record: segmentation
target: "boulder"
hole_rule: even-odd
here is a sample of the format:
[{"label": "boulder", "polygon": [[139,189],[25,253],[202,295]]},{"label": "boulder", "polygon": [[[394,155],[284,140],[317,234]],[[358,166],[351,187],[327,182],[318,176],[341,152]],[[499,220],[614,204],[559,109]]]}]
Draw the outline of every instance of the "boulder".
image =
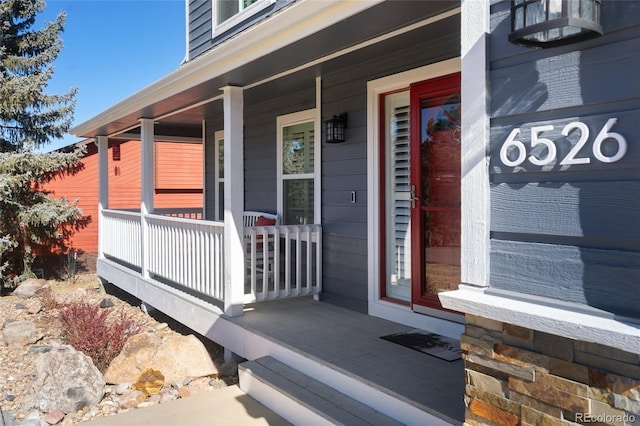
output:
[{"label": "boulder", "polygon": [[3,339],[6,343],[8,345],[12,347],[17,347],[30,345],[41,339],[44,335],[41,330],[37,328],[33,322],[24,320],[22,321],[16,321],[6,322],[3,331]]},{"label": "boulder", "polygon": [[107,369],[104,376],[108,383],[117,384],[125,382],[134,383],[139,375],[146,369],[150,368],[161,371],[164,376],[164,384],[169,384],[174,381],[182,381],[186,376],[195,378],[217,374],[217,370],[211,358],[203,344],[194,336],[171,335],[163,340],[153,333],[140,333],[129,338],[120,354],[115,358]]},{"label": "boulder", "polygon": [[35,297],[40,296],[48,286],[47,280],[42,279],[27,279],[20,284],[13,292],[13,295],[21,299],[27,299]]},{"label": "boulder", "polygon": [[32,383],[31,390],[31,406],[45,412],[50,412],[56,409],[61,409],[65,414],[88,407],[96,405],[100,402],[105,392],[105,383],[101,374],[89,357],[67,345],[57,345],[50,352],[39,354],[34,363],[37,374]]}]

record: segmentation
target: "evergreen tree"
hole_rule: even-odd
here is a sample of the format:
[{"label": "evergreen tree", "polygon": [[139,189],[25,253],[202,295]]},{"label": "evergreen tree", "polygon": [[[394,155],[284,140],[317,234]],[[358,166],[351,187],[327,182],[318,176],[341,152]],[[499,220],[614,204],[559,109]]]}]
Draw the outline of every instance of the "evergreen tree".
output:
[{"label": "evergreen tree", "polygon": [[77,207],[77,201],[69,202],[66,198],[56,199],[42,190],[42,185],[54,178],[57,174],[75,171],[84,151],[43,153],[34,151],[55,139],[61,138],[68,130],[72,122],[76,92],[75,88],[62,95],[47,94],[45,90],[53,72],[53,64],[62,47],[61,35],[65,21],[65,13],[60,13],[54,22],[48,22],[40,29],[34,29],[37,14],[43,11],[45,2],[37,0],[0,0],[0,279],[9,273],[20,274],[24,277],[33,276],[32,267],[35,245],[63,246],[65,237],[83,223],[82,213]]}]

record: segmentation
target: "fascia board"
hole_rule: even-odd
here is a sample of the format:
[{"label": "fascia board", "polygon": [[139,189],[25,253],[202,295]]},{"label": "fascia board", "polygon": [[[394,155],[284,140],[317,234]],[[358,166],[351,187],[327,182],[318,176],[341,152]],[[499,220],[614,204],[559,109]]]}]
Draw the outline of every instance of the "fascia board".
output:
[{"label": "fascia board", "polygon": [[312,34],[371,7],[384,0],[340,1],[335,2],[306,0],[293,3],[284,10],[246,30],[237,36],[218,46],[201,56],[187,63],[161,79],[90,119],[72,128],[70,133],[77,136],[88,136],[91,131],[124,117],[223,74]]}]

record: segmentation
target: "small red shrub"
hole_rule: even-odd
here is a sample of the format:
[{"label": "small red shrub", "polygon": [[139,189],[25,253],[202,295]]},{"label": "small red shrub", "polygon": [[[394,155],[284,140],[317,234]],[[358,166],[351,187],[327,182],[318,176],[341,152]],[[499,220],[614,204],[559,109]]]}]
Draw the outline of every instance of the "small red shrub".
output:
[{"label": "small red shrub", "polygon": [[98,306],[82,302],[69,305],[60,311],[59,318],[64,331],[63,338],[64,342],[72,346],[77,350],[92,358],[95,365],[103,374],[113,359],[119,354],[128,338],[140,331],[140,326],[123,312],[119,313],[118,317],[109,322],[108,318],[112,310],[102,309]]}]

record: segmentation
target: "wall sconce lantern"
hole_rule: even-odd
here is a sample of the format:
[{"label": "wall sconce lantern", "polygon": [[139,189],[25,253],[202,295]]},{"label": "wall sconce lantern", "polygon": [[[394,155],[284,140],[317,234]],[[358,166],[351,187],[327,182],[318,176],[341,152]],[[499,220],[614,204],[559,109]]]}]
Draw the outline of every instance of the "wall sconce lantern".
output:
[{"label": "wall sconce lantern", "polygon": [[552,47],[573,43],[602,35],[603,31],[600,21],[600,6],[601,0],[511,0],[511,15],[512,31],[509,35],[509,42],[529,47],[539,47],[543,48]]},{"label": "wall sconce lantern", "polygon": [[324,122],[325,126],[326,136],[325,143],[337,143],[345,141],[345,131],[347,124],[347,117],[346,113],[339,115],[335,115],[330,119]]}]

